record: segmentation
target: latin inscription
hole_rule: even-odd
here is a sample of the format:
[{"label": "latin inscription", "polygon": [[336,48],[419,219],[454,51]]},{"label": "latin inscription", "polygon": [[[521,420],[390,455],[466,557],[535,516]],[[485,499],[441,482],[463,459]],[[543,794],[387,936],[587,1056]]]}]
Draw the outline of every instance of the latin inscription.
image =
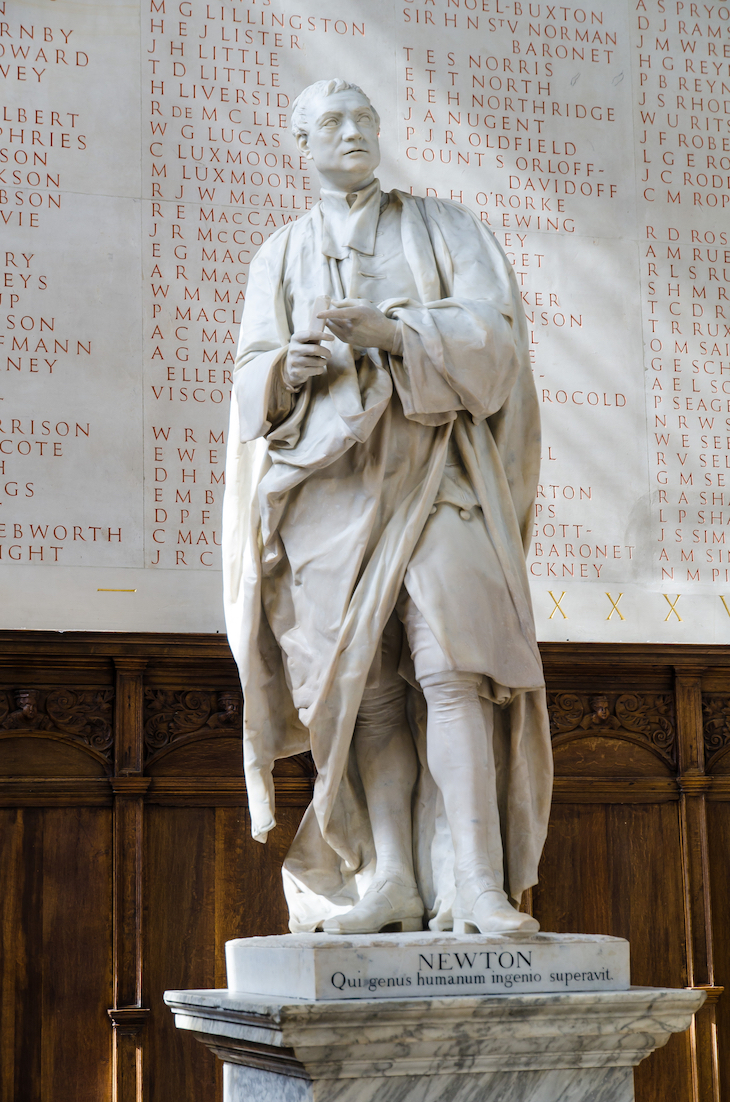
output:
[{"label": "latin inscription", "polygon": [[395,975],[367,975],[359,968],[352,973],[342,970],[332,972],[329,984],[344,996],[352,997],[356,992],[365,997],[398,987],[405,995],[408,989],[478,987],[490,992],[538,989],[560,990],[595,989],[613,984],[616,978],[609,968],[543,972],[533,966],[533,950],[475,950],[471,951],[442,951],[435,953],[419,953],[414,961],[415,967],[411,972],[407,965]]}]

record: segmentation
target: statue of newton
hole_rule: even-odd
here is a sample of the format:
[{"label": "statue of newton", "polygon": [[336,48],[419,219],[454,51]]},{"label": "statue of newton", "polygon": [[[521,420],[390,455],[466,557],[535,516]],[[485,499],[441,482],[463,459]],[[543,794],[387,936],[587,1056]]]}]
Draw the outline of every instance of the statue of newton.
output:
[{"label": "statue of newton", "polygon": [[550,809],[552,762],[542,668],[536,642],[525,565],[540,457],[539,417],[520,295],[511,267],[488,229],[461,204],[382,190],[374,173],[379,162],[379,115],[359,87],[337,78],[307,87],[293,104],[292,127],[298,146],[320,174],[321,200],[309,213],[271,235],[252,262],[234,376],[224,521],[226,623],[244,689],[244,760],[253,836],[263,842],[274,826],[274,760],[311,749],[317,771],[314,795],[282,870],[293,930],[362,935],[387,929],[523,934],[538,930],[538,922],[517,909],[523,891],[535,882]]}]

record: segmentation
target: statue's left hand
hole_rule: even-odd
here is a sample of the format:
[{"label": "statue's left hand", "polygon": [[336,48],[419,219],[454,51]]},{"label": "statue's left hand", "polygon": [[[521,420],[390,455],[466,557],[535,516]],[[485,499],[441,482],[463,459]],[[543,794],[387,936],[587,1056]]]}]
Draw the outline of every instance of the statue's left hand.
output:
[{"label": "statue's left hand", "polygon": [[397,341],[398,327],[396,322],[365,300],[355,299],[334,300],[330,309],[320,313],[316,316],[325,321],[328,329],[343,342],[359,348],[375,347],[391,352]]}]

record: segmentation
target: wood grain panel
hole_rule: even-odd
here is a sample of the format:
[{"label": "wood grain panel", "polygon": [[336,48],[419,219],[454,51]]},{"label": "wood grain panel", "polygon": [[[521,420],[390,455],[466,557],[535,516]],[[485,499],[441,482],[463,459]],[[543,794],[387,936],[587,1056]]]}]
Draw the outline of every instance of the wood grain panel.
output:
[{"label": "wood grain panel", "polygon": [[147,764],[145,770],[146,774],[155,777],[243,777],[243,759],[241,734],[235,732],[224,736],[200,733],[190,736],[159,751]]},{"label": "wood grain panel", "polygon": [[[112,883],[112,843],[111,816],[109,811],[89,808],[43,810],[43,864],[42,943],[33,947],[42,961],[42,1101],[56,1102],[59,1083],[68,1097],[81,1102],[94,1102],[109,1095],[111,1084],[111,1047],[107,1011],[112,993],[111,913]],[[81,1010],[84,1028],[68,1029],[68,1023],[76,1020]]]},{"label": "wood grain panel", "polygon": [[0,858],[3,870],[2,913],[3,948],[0,978],[4,1059],[0,1063],[0,1097],[3,1102],[56,1102],[58,1098],[92,1102],[110,1097],[110,1036],[106,1010],[111,994],[111,822],[108,810],[63,808],[0,811]]},{"label": "wood grain panel", "polygon": [[280,875],[281,863],[297,829],[302,808],[282,808],[278,825],[265,845],[252,840],[247,810],[242,806],[219,808],[149,807],[146,818],[146,848],[147,904],[145,926],[145,972],[151,1012],[148,1055],[150,1098],[156,1098],[164,1083],[165,1099],[187,1098],[185,1083],[213,1081],[214,1063],[209,1052],[174,1029],[171,1016],[161,1001],[165,988],[225,986],[224,943],[231,938],[287,932],[287,913]]},{"label": "wood grain panel", "polygon": [[564,736],[553,742],[555,769],[560,777],[575,776],[589,776],[620,777],[624,780],[636,778],[666,777],[672,775],[671,765],[659,755],[647,748],[637,745],[634,741],[619,737],[613,731],[608,737],[586,733],[581,735]]},{"label": "wood grain panel", "polygon": [[278,808],[277,813],[277,826],[269,835],[266,844],[261,844],[252,838],[248,812],[243,807],[216,809],[216,985],[225,986],[225,964],[222,950],[226,941],[236,937],[286,933],[288,929],[288,914],[280,874],[281,865],[296,832],[302,813],[302,808]]},{"label": "wood grain panel", "polygon": [[719,1074],[721,1087],[719,1096],[724,1100],[730,1098],[730,889],[730,804],[711,801],[708,805],[708,830],[712,909],[713,919],[716,982],[726,988],[718,1000],[716,1008],[716,1020]]},{"label": "wood grain panel", "polygon": [[215,1058],[201,1045],[193,1043],[174,1027],[172,1018],[161,1000],[165,989],[203,988],[215,986],[215,810],[211,808],[153,807],[147,809],[145,817],[145,874],[144,963],[146,1003],[151,1010],[147,1031],[146,1076],[147,1098],[168,1102],[194,1098],[192,1084],[205,1085],[204,1090],[209,1092],[217,1074]]},{"label": "wood grain panel", "polygon": [[[312,766],[305,756],[276,765],[278,826],[264,846],[251,839],[241,767],[240,688],[226,640],[222,636],[0,632],[0,920],[5,950],[0,960],[0,1102],[190,1102],[221,1097],[220,1065],[202,1045],[175,1030],[160,995],[167,988],[224,985],[223,944],[235,936],[285,932],[287,917],[279,868],[311,796]],[[617,934],[631,939],[634,983],[675,986],[711,981],[714,1004],[700,1013],[694,1033],[675,1038],[636,1070],[637,1102],[718,1102],[730,1093],[730,1015],[722,989],[730,976],[730,649],[719,647],[551,644],[541,647],[551,701],[556,770],[553,812],[533,908],[546,929]],[[121,1062],[111,1071],[112,991],[126,1004],[112,1011]],[[38,708],[19,715],[19,691],[31,689]],[[113,958],[112,913],[116,898],[117,952]],[[112,863],[112,821],[119,852]]]},{"label": "wood grain panel", "polygon": [[[683,941],[684,921],[678,804],[555,805],[540,870],[540,883],[533,891],[533,912],[545,930],[607,934],[630,939],[632,959],[632,983],[640,985],[682,987],[687,983]],[[675,1097],[690,1102],[691,1071],[687,1039],[683,1034],[644,1062],[636,1071],[637,1102],[668,1102],[667,1084],[684,1085]]]},{"label": "wood grain panel", "polygon": [[43,733],[18,735],[5,733],[0,740],[0,776],[19,776],[88,777],[92,778],[105,777],[108,772],[104,762],[97,757],[72,744],[67,740]]},{"label": "wood grain panel", "polygon": [[20,810],[0,812],[0,855],[2,934],[3,951],[0,955],[0,978],[2,1025],[2,1053],[9,1058],[0,1060],[1,1102],[13,1102],[17,1099],[41,1098],[41,1012],[42,968],[41,946],[42,940],[42,813]]}]

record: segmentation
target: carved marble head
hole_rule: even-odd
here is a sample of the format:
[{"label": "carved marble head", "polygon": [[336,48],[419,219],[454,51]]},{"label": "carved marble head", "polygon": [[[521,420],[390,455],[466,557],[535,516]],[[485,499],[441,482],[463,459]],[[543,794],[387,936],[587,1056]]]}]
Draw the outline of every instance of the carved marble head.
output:
[{"label": "carved marble head", "polygon": [[380,160],[378,135],[380,123],[379,116],[367,97],[358,86],[341,79],[319,81],[305,89],[294,102],[292,117],[292,129],[300,151],[314,163],[323,185],[331,189],[352,192],[368,185],[374,178],[374,172]]}]

